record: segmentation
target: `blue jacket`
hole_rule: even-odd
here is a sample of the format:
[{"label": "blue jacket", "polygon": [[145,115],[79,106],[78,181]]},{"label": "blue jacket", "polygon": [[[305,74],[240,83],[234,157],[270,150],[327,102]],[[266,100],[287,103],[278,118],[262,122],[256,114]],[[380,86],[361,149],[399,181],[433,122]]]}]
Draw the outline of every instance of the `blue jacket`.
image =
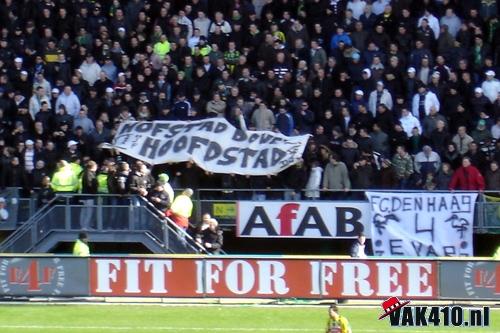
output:
[{"label": "blue jacket", "polygon": [[276,126],[281,133],[287,136],[291,136],[293,132],[294,128],[294,121],[292,116],[287,112],[283,114],[279,113],[276,117]]},{"label": "blue jacket", "polygon": [[332,38],[330,44],[330,48],[332,49],[334,49],[338,48],[338,44],[339,42],[343,42],[347,45],[352,45],[352,42],[349,36],[345,33],[344,33],[341,35],[335,34]]}]

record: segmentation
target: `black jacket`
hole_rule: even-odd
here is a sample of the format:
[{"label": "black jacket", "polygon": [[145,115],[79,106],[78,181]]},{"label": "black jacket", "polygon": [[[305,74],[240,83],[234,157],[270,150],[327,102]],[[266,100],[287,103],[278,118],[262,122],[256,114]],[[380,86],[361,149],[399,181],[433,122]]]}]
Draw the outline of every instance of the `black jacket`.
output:
[{"label": "black jacket", "polygon": [[207,243],[211,244],[211,248],[206,248],[209,253],[215,254],[219,254],[223,245],[223,231],[220,229],[215,230],[217,231],[213,231],[209,228],[203,230],[197,238],[201,238],[202,244],[204,247],[206,242]]},{"label": "black jacket", "polygon": [[96,174],[94,171],[89,171],[91,170],[85,169],[82,175],[82,193],[87,194],[97,194],[98,184]]},{"label": "black jacket", "polygon": [[[149,193],[149,201],[159,210],[164,212],[165,211],[170,207],[171,203],[171,199],[166,191],[159,191],[155,189]],[[160,201],[158,202],[154,200],[156,199],[160,199]]]}]

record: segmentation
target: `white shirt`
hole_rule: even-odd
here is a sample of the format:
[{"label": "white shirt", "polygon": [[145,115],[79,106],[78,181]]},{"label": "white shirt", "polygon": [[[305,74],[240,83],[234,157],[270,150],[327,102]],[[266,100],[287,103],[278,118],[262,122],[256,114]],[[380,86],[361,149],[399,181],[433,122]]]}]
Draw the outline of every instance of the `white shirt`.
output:
[{"label": "white shirt", "polygon": [[400,121],[401,125],[406,133],[408,137],[411,137],[413,128],[417,127],[419,129],[419,133],[422,133],[422,130],[420,122],[417,118],[410,113],[406,117],[404,116],[400,118]]},{"label": "white shirt", "polygon": [[483,94],[489,99],[491,103],[494,103],[497,98],[498,94],[500,91],[500,81],[496,79],[494,79],[490,81],[486,80],[482,83],[481,87],[483,90]]},{"label": "white shirt", "polygon": [[377,0],[372,3],[372,13],[376,15],[379,15],[383,13],[386,5],[390,4],[390,1],[388,0]]},{"label": "white shirt", "polygon": [[4,208],[3,208],[1,209],[0,210],[0,221],[4,221],[8,220],[9,216],[9,215],[8,211]]},{"label": "white shirt", "polygon": [[359,20],[359,18],[364,12],[364,10],[366,6],[366,1],[354,0],[353,1],[349,1],[346,8],[352,10],[353,16],[356,20]]}]

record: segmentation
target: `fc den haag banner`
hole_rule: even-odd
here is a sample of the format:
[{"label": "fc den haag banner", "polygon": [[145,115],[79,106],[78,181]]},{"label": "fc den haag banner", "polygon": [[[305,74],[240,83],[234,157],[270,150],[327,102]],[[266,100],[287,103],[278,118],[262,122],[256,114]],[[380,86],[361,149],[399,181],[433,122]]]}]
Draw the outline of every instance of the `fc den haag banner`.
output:
[{"label": "fc den haag banner", "polygon": [[412,193],[366,192],[370,204],[372,219],[371,225],[372,233],[372,246],[375,255],[384,256],[415,256],[422,257],[445,256],[473,256],[473,223],[475,204],[477,193]]},{"label": "fc den haag banner", "polygon": [[294,164],[300,160],[309,136],[300,136],[288,137],[278,133],[263,131],[245,131],[237,129],[224,119],[215,118],[203,120],[186,122],[182,121],[125,122],[120,125],[112,144],[103,147],[116,149],[123,153],[151,164],[159,164],[192,161],[205,170],[216,173],[231,173],[247,175],[264,175],[275,174]]}]

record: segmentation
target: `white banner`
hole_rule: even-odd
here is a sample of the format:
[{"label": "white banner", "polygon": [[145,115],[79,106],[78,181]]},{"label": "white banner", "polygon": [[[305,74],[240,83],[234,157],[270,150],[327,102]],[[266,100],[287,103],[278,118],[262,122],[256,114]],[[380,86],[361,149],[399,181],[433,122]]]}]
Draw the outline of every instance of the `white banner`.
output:
[{"label": "white banner", "polygon": [[367,192],[367,196],[370,203],[371,213],[372,245],[375,256],[416,256],[420,257],[445,256],[473,256],[473,224],[475,204],[477,193],[403,193]]},{"label": "white banner", "polygon": [[340,201],[322,202],[301,201],[297,202],[275,201],[271,202],[247,201],[239,201],[237,209],[237,237],[271,238],[354,238],[362,231],[370,238],[370,216],[368,202],[345,202]]},{"label": "white banner", "polygon": [[112,145],[103,146],[107,148],[113,148],[123,153],[151,164],[157,164],[192,161],[205,170],[216,173],[232,173],[246,175],[263,175],[276,174],[300,160],[309,136],[309,135],[288,137],[278,133],[263,131],[244,131],[237,129],[224,119],[220,118],[214,118],[204,120],[187,122],[181,121],[127,122],[120,124]]}]

